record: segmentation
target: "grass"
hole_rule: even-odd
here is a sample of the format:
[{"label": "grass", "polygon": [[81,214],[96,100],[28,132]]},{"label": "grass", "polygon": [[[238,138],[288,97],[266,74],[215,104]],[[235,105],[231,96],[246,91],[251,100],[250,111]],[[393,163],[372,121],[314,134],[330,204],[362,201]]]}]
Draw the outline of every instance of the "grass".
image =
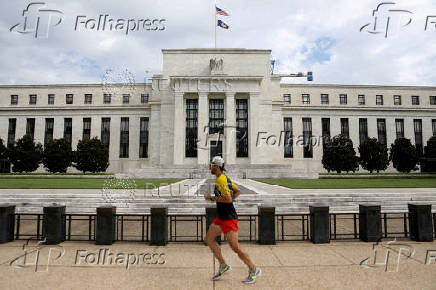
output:
[{"label": "grass", "polygon": [[[56,178],[34,177],[16,177],[10,178],[4,177],[0,179],[0,189],[102,189],[105,182],[106,178]],[[164,183],[169,184],[180,181],[180,179],[132,179],[135,181],[137,189],[142,189],[146,187],[152,189],[152,185],[147,185],[149,182],[155,186],[164,185]],[[121,188],[119,185],[114,188]]]},{"label": "grass", "polygon": [[408,178],[404,177],[398,178],[385,178],[381,177],[379,178],[359,178],[348,179],[340,178],[318,179],[257,179],[257,181],[263,182],[269,184],[278,185],[295,189],[337,189],[370,188],[436,188],[436,178],[416,178],[412,177]]},{"label": "grass", "polygon": [[113,173],[89,173],[91,172],[83,173],[56,173],[44,172],[40,173],[30,172],[21,172],[23,173],[17,172],[13,172],[11,173],[0,173],[0,178],[1,176],[16,175],[54,175],[58,176],[67,175],[106,175],[113,175]]},{"label": "grass", "polygon": [[424,176],[431,175],[435,175],[436,177],[436,172],[413,172],[413,171],[409,173],[393,172],[381,172],[379,173],[375,172],[371,173],[367,172],[361,172],[351,173],[353,172],[347,173],[338,173],[334,172],[326,173],[319,173],[319,176],[370,176],[386,175],[393,176],[418,176],[422,175]]}]

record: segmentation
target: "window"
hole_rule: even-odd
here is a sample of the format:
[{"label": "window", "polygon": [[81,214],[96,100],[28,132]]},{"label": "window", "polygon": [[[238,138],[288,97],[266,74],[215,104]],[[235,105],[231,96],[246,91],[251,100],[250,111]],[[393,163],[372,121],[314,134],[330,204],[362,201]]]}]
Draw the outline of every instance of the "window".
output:
[{"label": "window", "polygon": [[111,94],[104,94],[104,104],[110,104],[111,102]]},{"label": "window", "polygon": [[209,134],[211,134],[218,133],[223,134],[224,122],[224,100],[222,99],[210,99],[209,104]]},{"label": "window", "polygon": [[248,99],[237,99],[236,102],[236,151],[237,149],[236,156],[239,157],[248,157]]},{"label": "window", "polygon": [[55,95],[53,94],[49,94],[48,97],[48,104],[54,104]]},{"label": "window", "polygon": [[412,96],[412,105],[419,105],[419,96]]},{"label": "window", "polygon": [[322,142],[323,146],[323,151],[326,147],[326,146],[330,141],[330,135],[331,137],[330,130],[330,118],[322,118],[322,138],[323,138]]},{"label": "window", "polygon": [[123,104],[129,104],[130,96],[129,94],[124,94],[123,97]]},{"label": "window", "polygon": [[11,105],[17,105],[18,103],[18,95],[11,95]]},{"label": "window", "polygon": [[377,123],[378,139],[379,142],[384,145],[387,145],[386,136],[386,123],[385,119],[377,119]]},{"label": "window", "polygon": [[123,117],[121,118],[120,135],[120,150],[119,157],[122,158],[128,158],[129,156],[129,118],[127,117]]},{"label": "window", "polygon": [[365,105],[365,95],[358,95],[358,104],[361,105]]},{"label": "window", "polygon": [[347,94],[340,94],[340,104],[347,104]]},{"label": "window", "polygon": [[430,96],[430,104],[432,105],[436,105],[436,96]]},{"label": "window", "polygon": [[401,105],[401,95],[394,95],[394,105]]},{"label": "window", "polygon": [[85,94],[85,104],[92,104],[92,94]]},{"label": "window", "polygon": [[327,94],[321,94],[321,104],[329,104],[329,95]]},{"label": "window", "polygon": [[145,104],[149,102],[149,94],[141,94],[141,104]]},{"label": "window", "polygon": [[291,94],[285,94],[283,95],[284,103],[286,103],[290,104],[291,102]]},{"label": "window", "polygon": [[368,128],[367,119],[365,118],[359,118],[359,139],[360,145],[362,145],[368,137]]},{"label": "window", "polygon": [[312,129],[311,118],[303,118],[303,143],[304,147],[303,156],[305,158],[312,158],[313,156],[312,140]]},{"label": "window", "polygon": [[284,119],[284,135],[285,139],[284,144],[284,158],[292,158],[293,156],[293,137],[292,122],[292,118],[287,117],[285,118]]},{"label": "window", "polygon": [[310,104],[310,95],[308,94],[302,94],[302,103],[305,104]]},{"label": "window", "polygon": [[421,157],[423,154],[423,146],[422,127],[422,120],[420,119],[414,119],[414,123],[415,141],[416,151],[418,156]]},{"label": "window", "polygon": [[37,103],[37,95],[29,95],[29,104],[33,105]]},{"label": "window", "polygon": [[7,147],[9,147],[13,146],[15,142],[16,126],[16,118],[10,118],[9,121],[8,132],[8,136]]},{"label": "window", "polygon": [[82,139],[90,139],[91,137],[91,118],[83,118],[83,134]]},{"label": "window", "polygon": [[185,157],[197,157],[197,152],[198,118],[198,99],[186,99],[186,126],[185,149]]},{"label": "window", "polygon": [[432,130],[433,136],[436,136],[436,119],[432,119]]},{"label": "window", "polygon": [[101,129],[101,140],[103,144],[109,148],[110,142],[110,122],[111,118],[105,117],[102,118]]},{"label": "window", "polygon": [[396,128],[396,139],[403,138],[404,138],[404,119],[397,119],[395,120]]},{"label": "window", "polygon": [[32,139],[34,139],[35,125],[35,118],[27,118],[26,130],[26,134],[28,134],[30,135]]},{"label": "window", "polygon": [[383,95],[376,95],[376,105],[383,105]]},{"label": "window", "polygon": [[342,118],[340,119],[341,125],[341,134],[347,137],[348,139],[349,137],[349,122],[348,118]]},{"label": "window", "polygon": [[149,118],[147,117],[141,117],[140,120],[140,138],[139,157],[142,158],[147,158],[148,156],[148,130]]},{"label": "window", "polygon": [[66,104],[73,104],[73,94],[66,94]]},{"label": "window", "polygon": [[63,133],[65,139],[71,144],[72,142],[72,118],[64,118],[64,135]]},{"label": "window", "polygon": [[52,140],[53,140],[54,121],[54,119],[52,118],[46,118],[45,130],[44,145],[45,146]]}]

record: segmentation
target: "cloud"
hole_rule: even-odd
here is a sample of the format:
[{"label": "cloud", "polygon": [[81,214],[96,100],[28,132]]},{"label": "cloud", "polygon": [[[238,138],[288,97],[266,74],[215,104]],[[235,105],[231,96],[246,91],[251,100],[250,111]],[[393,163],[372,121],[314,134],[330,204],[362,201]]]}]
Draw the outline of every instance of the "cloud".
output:
[{"label": "cloud", "polygon": [[[220,17],[230,26],[230,30],[217,29],[217,47],[272,48],[272,57],[277,60],[276,72],[289,73],[313,71],[315,83],[399,85],[435,85],[436,73],[434,69],[436,60],[436,27],[430,25],[428,30],[424,31],[426,16],[436,14],[436,2],[428,0],[396,2],[395,8],[413,11],[412,22],[407,27],[392,26],[392,34],[387,39],[381,34],[372,34],[367,31],[359,31],[362,26],[373,21],[372,12],[380,2],[376,1],[292,1],[239,1],[221,0],[219,6],[230,13],[231,17]],[[72,2],[46,2],[47,7],[64,12],[64,20],[60,25],[51,29],[48,39],[36,39],[31,36],[10,32],[9,28],[22,20],[21,13],[27,4],[19,1],[3,2],[0,14],[0,84],[98,83],[107,69],[127,69],[133,73],[137,82],[142,82],[146,72],[160,73],[162,63],[161,48],[171,48],[214,47],[214,11],[213,2],[200,0],[172,1],[129,0],[108,2],[103,0],[87,1],[80,0]],[[127,35],[122,31],[89,31],[82,29],[73,31],[77,15],[95,18],[107,14],[116,19],[165,19],[166,30],[162,31],[134,31]],[[287,82],[298,83],[307,82],[303,79],[286,79]]]}]

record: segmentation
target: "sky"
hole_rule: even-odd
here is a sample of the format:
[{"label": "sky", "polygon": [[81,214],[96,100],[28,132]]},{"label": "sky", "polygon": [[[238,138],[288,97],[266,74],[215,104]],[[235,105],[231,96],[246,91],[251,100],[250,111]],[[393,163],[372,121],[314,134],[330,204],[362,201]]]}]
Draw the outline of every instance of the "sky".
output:
[{"label": "sky", "polygon": [[[276,62],[274,73],[292,73],[313,71],[315,84],[378,85],[409,85],[436,86],[436,1],[425,0],[397,1],[378,6],[386,2],[365,0],[305,1],[217,0],[217,6],[231,15],[217,17],[231,27],[227,30],[217,27],[217,48],[272,49],[272,57]],[[23,12],[32,1],[1,1],[0,18],[0,85],[101,83],[108,71],[129,71],[137,83],[154,74],[161,72],[162,58],[161,49],[192,48],[214,48],[215,17],[214,0],[202,0],[169,1],[133,0],[115,1],[91,0],[41,0],[40,4],[32,4],[27,14],[27,25],[25,29]],[[126,24],[131,18],[130,27],[145,19],[162,20],[157,30],[135,29],[126,33],[126,25],[117,30],[92,29],[92,19],[98,20],[99,15],[107,15],[115,21],[119,19]],[[304,78],[287,78],[286,83],[308,83]],[[35,24],[39,14],[38,37],[35,37]],[[373,17],[373,11],[379,8]]]}]

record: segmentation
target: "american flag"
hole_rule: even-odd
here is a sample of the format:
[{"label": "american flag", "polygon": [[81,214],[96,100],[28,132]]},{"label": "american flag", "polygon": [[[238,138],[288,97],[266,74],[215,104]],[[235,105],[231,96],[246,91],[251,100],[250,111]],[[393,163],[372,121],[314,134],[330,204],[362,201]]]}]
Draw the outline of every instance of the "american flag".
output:
[{"label": "american flag", "polygon": [[225,16],[229,16],[229,14],[225,11],[217,7],[216,8],[216,13],[219,15]]}]

